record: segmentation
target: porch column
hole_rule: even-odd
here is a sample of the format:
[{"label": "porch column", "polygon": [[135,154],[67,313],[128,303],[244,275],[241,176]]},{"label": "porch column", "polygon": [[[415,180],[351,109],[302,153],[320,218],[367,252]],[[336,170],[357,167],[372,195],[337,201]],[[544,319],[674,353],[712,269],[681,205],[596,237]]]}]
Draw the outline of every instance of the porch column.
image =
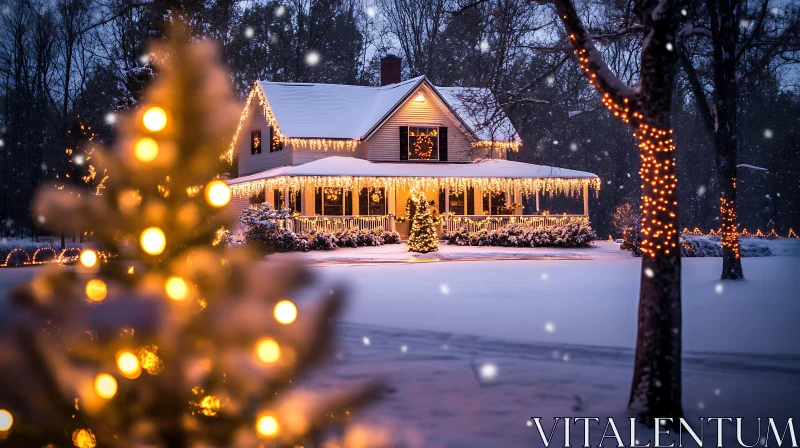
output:
[{"label": "porch column", "polygon": [[535,200],[536,212],[539,212],[540,210],[539,191],[537,190],[535,194]]},{"label": "porch column", "polygon": [[359,216],[360,214],[360,210],[359,191],[354,187],[352,190],[352,212],[353,216]]},{"label": "porch column", "polygon": [[287,188],[286,187],[283,191],[283,196],[284,208],[288,208],[290,207],[289,198],[290,194],[289,193],[289,189]]},{"label": "porch column", "polygon": [[395,222],[394,218],[396,215],[396,208],[395,204],[396,200],[395,195],[395,186],[391,186],[386,189],[387,203],[387,211],[389,215],[389,230],[395,231]]},{"label": "porch column", "polygon": [[588,196],[589,198],[588,189],[588,183],[584,184],[583,192],[584,208],[583,214],[588,217],[589,210],[588,209]]},{"label": "porch column", "polygon": [[448,230],[449,226],[450,201],[450,189],[448,185],[445,189],[445,193],[444,197],[445,201],[444,205],[445,219],[443,225],[444,230]]}]

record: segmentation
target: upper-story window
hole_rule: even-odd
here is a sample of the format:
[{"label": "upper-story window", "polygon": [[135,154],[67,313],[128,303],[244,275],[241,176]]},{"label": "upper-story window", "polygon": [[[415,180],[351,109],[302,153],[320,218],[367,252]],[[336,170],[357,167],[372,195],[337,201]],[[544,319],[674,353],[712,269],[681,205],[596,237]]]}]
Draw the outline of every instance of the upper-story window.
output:
[{"label": "upper-story window", "polygon": [[409,160],[439,160],[439,127],[409,127],[408,150],[409,156]]},{"label": "upper-story window", "polygon": [[262,148],[262,143],[261,132],[262,131],[259,130],[251,132],[251,155],[261,154]]},{"label": "upper-story window", "polygon": [[400,160],[423,161],[447,161],[447,127],[437,126],[401,126],[399,130],[400,134]]}]

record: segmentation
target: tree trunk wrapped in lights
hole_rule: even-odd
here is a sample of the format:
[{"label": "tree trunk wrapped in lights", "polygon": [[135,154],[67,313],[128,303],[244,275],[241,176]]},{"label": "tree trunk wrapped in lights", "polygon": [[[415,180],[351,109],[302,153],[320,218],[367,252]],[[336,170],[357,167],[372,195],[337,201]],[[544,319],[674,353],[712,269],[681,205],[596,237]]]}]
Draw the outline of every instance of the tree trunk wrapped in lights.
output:
[{"label": "tree trunk wrapped in lights", "polygon": [[598,92],[604,105],[616,116],[633,127],[641,158],[642,230],[642,269],[635,362],[629,405],[649,425],[658,417],[678,418],[683,415],[681,400],[681,315],[680,282],[681,262],[678,247],[678,211],[674,149],[670,116],[671,92],[677,69],[676,43],[679,4],[678,0],[638,0],[636,6],[644,31],[642,47],[640,80],[636,86],[630,87],[617,78],[608,67],[582,22],[571,0],[539,0],[544,3],[553,3],[573,45],[577,59],[589,82]]},{"label": "tree trunk wrapped in lights", "polygon": [[415,212],[412,220],[408,243],[408,251],[424,253],[435,252],[439,250],[439,243],[434,221],[429,209],[429,204],[422,190],[411,192],[414,198]]},{"label": "tree trunk wrapped in lights", "polygon": [[0,331],[4,356],[0,357],[0,409],[14,420],[1,435],[9,446],[129,447],[134,446],[318,446],[339,445],[352,411],[375,396],[378,384],[368,380],[329,390],[301,390],[295,380],[322,362],[331,351],[335,318],[343,303],[340,290],[311,282],[309,271],[283,263],[265,263],[255,254],[211,244],[219,230],[229,220],[219,211],[231,198],[227,184],[212,177],[221,148],[211,142],[223,142],[234,129],[237,107],[228,87],[229,78],[219,66],[214,46],[206,41],[190,43],[184,27],[176,26],[169,41],[154,51],[160,70],[142,108],[119,121],[121,130],[114,153],[97,153],[96,165],[110,173],[103,196],[70,194],[70,187],[40,191],[33,211],[56,230],[70,225],[92,230],[97,250],[86,248],[73,268],[44,269],[31,282],[15,289]]}]

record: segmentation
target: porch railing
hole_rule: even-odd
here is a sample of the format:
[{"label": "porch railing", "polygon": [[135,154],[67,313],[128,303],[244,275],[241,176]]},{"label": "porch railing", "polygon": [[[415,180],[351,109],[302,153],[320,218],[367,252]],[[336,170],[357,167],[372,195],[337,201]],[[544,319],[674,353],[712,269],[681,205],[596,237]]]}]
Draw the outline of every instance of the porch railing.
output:
[{"label": "porch railing", "polygon": [[331,233],[355,227],[362,229],[374,229],[381,226],[384,230],[392,230],[394,219],[392,215],[381,215],[377,216],[298,216],[287,218],[283,224],[288,229],[296,233],[308,233],[314,230],[324,230]]},{"label": "porch railing", "polygon": [[491,230],[496,230],[510,224],[517,224],[532,228],[562,225],[574,220],[582,220],[587,219],[587,215],[494,215],[490,216],[484,215],[469,215],[467,216],[451,216],[446,219],[445,228],[448,231],[455,231],[465,227],[468,232],[474,232],[482,229]]}]

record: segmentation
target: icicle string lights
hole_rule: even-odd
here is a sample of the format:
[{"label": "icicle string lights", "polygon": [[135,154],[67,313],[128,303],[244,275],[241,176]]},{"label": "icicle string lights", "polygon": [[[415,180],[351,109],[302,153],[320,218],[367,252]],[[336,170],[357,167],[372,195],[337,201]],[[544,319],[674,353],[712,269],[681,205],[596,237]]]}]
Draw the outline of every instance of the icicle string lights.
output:
[{"label": "icicle string lights", "polygon": [[322,188],[326,187],[343,188],[347,190],[358,189],[365,187],[392,188],[406,190],[416,189],[425,191],[449,188],[451,192],[461,193],[470,188],[480,189],[485,192],[490,191],[519,191],[528,196],[540,193],[552,196],[558,194],[573,196],[580,195],[585,187],[590,187],[599,192],[600,178],[478,178],[456,177],[366,177],[344,176],[282,176],[278,177],[251,181],[231,185],[231,191],[234,197],[247,198],[260,193],[264,190],[287,189],[293,192],[302,191],[306,188]]},{"label": "icicle string lights", "polygon": [[658,129],[642,122],[634,134],[639,142],[640,154],[642,164],[639,172],[642,183],[642,252],[654,257],[659,253],[669,254],[677,245],[677,235],[675,206],[677,206],[675,163],[673,152],[675,148],[671,130]]}]

